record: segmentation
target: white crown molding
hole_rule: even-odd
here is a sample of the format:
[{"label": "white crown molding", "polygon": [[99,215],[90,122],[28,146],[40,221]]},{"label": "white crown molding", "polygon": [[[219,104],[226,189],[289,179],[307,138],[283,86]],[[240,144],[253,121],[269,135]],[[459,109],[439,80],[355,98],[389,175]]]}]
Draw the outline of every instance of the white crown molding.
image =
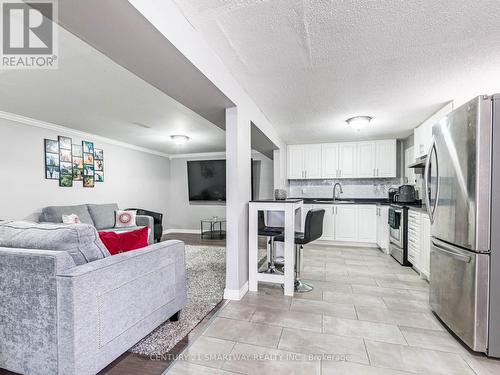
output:
[{"label": "white crown molding", "polygon": [[[187,158],[201,158],[206,157],[204,158],[219,157],[226,157],[226,152],[224,151],[220,151],[222,152],[211,152],[197,153],[175,154],[170,154],[170,159]],[[261,153],[255,150],[252,150],[252,155],[262,155]]]},{"label": "white crown molding", "polygon": [[109,144],[115,145],[133,150],[168,158],[171,156],[165,153],[119,141],[109,138],[90,133],[77,130],[63,126],[39,120],[8,112],[0,111],[0,118],[31,126],[55,131],[65,133],[65,134],[77,136],[84,139],[86,138],[90,140],[98,141]]},{"label": "white crown molding", "polygon": [[196,153],[176,154],[170,154],[169,158],[171,159],[188,158],[192,158],[209,157],[207,158],[214,157],[226,157],[226,153],[225,151],[223,152],[212,152]]}]

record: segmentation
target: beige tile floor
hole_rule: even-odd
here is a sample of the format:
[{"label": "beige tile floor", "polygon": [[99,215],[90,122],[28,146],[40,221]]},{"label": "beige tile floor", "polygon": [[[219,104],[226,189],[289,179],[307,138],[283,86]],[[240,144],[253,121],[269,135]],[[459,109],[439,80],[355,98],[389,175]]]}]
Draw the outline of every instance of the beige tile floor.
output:
[{"label": "beige tile floor", "polygon": [[214,316],[201,336],[197,338],[168,371],[168,375],[202,374],[259,374],[352,375],[455,374],[500,375],[500,361],[472,354],[443,327],[430,311],[428,303],[428,283],[420,278],[413,270],[401,266],[388,256],[376,249],[364,248],[346,248],[312,245],[305,248],[303,278],[316,286],[313,292],[284,297],[280,286],[260,284],[258,293],[249,293],[239,302],[230,302]]}]

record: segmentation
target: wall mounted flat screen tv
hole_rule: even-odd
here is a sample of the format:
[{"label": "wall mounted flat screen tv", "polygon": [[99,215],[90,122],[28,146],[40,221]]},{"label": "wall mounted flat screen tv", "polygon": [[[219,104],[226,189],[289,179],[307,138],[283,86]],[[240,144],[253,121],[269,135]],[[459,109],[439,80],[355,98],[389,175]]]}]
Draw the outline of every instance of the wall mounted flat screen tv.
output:
[{"label": "wall mounted flat screen tv", "polygon": [[188,161],[187,164],[188,179],[189,201],[226,201],[226,160],[201,160],[199,161]]}]

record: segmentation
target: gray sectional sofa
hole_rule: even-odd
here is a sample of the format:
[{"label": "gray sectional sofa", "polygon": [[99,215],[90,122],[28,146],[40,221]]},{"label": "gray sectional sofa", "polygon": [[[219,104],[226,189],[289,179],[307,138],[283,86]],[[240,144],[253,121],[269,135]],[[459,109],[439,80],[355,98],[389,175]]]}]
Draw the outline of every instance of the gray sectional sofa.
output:
[{"label": "gray sectional sofa", "polygon": [[52,206],[44,207],[40,213],[36,213],[30,216],[27,220],[38,222],[62,223],[62,215],[69,215],[74,214],[78,215],[82,223],[93,225],[99,231],[110,231],[121,232],[134,230],[146,226],[150,229],[148,243],[154,244],[154,221],[152,217],[144,215],[136,215],[136,227],[119,228],[115,228],[115,211],[118,210],[118,206],[115,202],[110,204],[90,204],[59,206]]},{"label": "gray sectional sofa", "polygon": [[145,248],[110,256],[100,241],[95,228],[87,224],[68,225],[64,224],[21,222],[0,222],[0,368],[24,374],[52,374],[77,375],[97,373],[163,322],[176,315],[186,305],[186,284],[184,243],[180,241],[168,241],[150,245]]}]

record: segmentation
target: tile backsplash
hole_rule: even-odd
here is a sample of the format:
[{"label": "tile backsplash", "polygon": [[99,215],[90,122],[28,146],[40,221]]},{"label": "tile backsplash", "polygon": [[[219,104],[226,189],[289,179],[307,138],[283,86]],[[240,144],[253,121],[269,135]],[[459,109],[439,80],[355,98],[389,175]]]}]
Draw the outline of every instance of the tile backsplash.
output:
[{"label": "tile backsplash", "polygon": [[347,179],[305,180],[289,180],[289,185],[288,189],[289,197],[306,198],[332,198],[334,184],[338,181],[341,185],[344,193],[340,194],[340,198],[387,198],[389,188],[400,186],[404,182],[399,178],[393,179]]}]

